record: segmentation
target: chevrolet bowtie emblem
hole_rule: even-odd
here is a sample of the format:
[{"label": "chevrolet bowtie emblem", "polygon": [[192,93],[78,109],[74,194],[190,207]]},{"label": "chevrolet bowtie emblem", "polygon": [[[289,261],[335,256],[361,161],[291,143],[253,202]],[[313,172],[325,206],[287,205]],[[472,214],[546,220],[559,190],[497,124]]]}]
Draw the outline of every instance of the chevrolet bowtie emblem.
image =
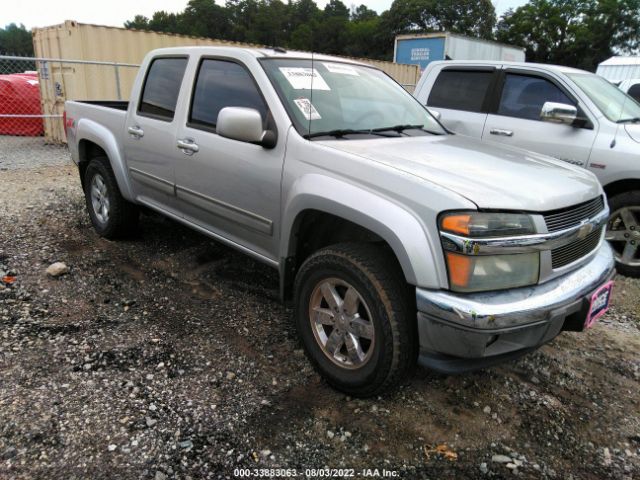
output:
[{"label": "chevrolet bowtie emblem", "polygon": [[593,224],[589,223],[583,223],[580,227],[578,233],[578,239],[583,239],[595,230]]}]

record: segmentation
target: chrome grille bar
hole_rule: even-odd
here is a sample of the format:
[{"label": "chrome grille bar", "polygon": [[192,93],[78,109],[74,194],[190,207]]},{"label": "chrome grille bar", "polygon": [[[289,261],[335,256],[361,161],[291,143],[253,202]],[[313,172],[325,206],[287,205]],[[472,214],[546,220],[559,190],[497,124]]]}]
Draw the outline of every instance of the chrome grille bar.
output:
[{"label": "chrome grille bar", "polygon": [[568,208],[545,213],[543,215],[547,228],[550,233],[567,229],[580,224],[583,220],[588,219],[604,209],[604,200],[601,196],[593,200]]}]

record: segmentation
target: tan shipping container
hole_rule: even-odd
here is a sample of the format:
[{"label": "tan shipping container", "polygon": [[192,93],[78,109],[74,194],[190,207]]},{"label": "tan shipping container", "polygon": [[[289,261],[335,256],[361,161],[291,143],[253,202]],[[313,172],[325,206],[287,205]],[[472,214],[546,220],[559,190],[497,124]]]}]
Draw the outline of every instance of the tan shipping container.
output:
[{"label": "tan shipping container", "polygon": [[[260,45],[205,38],[80,23],[70,20],[58,25],[32,29],[35,57],[42,58],[118,63],[118,67],[106,64],[97,65],[66,62],[38,62],[43,112],[47,115],[60,115],[64,112],[64,100],[99,100],[128,99],[140,63],[149,51],[157,48],[181,46],[231,46],[260,48]],[[406,65],[389,62],[356,58],[382,69],[411,92],[419,79],[420,71],[416,65]],[[63,123],[55,119],[45,119],[45,139],[57,143],[66,142]]]}]

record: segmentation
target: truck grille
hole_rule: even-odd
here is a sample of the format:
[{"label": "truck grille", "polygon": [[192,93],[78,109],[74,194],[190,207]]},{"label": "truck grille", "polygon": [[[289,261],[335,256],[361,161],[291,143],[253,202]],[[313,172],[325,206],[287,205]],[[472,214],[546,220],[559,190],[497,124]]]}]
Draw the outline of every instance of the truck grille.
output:
[{"label": "truck grille", "polygon": [[603,229],[602,227],[587,235],[585,238],[564,246],[551,250],[552,264],[552,268],[555,269],[565,266],[591,253],[599,244]]},{"label": "truck grille", "polygon": [[559,231],[579,225],[582,221],[592,217],[604,209],[604,201],[601,196],[596,199],[568,208],[548,212],[543,215],[548,231],[551,233]]}]

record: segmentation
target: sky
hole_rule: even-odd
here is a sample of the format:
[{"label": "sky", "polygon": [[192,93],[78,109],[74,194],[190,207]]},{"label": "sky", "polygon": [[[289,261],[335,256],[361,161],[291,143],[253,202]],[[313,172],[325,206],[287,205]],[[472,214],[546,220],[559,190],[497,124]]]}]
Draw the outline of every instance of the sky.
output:
[{"label": "sky", "polygon": [[[125,21],[133,18],[137,13],[150,17],[155,11],[164,10],[171,12],[178,12],[183,10],[189,0],[111,0],[104,1],[78,0],[23,0],[12,2],[11,7],[0,9],[0,26],[4,26],[10,23],[24,24],[27,28],[40,27],[58,24],[68,20],[75,20],[82,23],[89,23],[122,27]],[[342,0],[347,6],[364,4],[380,13],[390,7],[392,0]],[[503,13],[506,9],[524,4],[527,0],[493,0],[498,15]],[[318,6],[323,7],[328,1],[316,0]],[[215,0],[221,5],[224,0]]]}]

